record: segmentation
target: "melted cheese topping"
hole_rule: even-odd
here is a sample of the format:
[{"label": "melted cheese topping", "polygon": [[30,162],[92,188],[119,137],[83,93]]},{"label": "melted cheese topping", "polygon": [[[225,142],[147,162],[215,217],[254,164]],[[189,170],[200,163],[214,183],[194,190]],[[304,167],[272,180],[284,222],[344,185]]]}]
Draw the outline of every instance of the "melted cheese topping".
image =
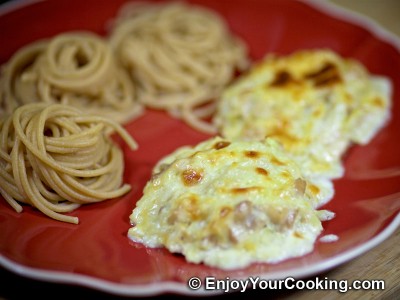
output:
[{"label": "melted cheese topping", "polygon": [[251,72],[241,78],[225,91],[220,102],[214,121],[223,136],[230,139],[261,140],[268,136],[277,139],[300,165],[307,174],[316,177],[323,176],[334,178],[344,175],[340,159],[343,154],[352,143],[367,144],[389,119],[390,105],[391,83],[385,78],[370,75],[362,65],[354,60],[345,59],[328,50],[315,50],[313,51],[301,51],[285,57],[280,57],[271,55],[253,68]]},{"label": "melted cheese topping", "polygon": [[232,142],[216,137],[199,144],[195,147],[183,147],[163,159],[155,166],[152,178],[145,187],[143,196],[138,202],[130,217],[132,225],[128,234],[131,239],[151,247],[164,246],[172,252],[182,253],[188,261],[196,263],[203,262],[208,265],[229,269],[244,267],[253,262],[277,262],[290,257],[300,256],[312,251],[315,240],[322,230],[320,218],[321,212],[314,209],[319,203],[331,198],[333,194],[332,184],[328,180],[317,182],[310,181],[302,174],[298,166],[284,152],[279,144],[273,139],[267,139],[263,142],[253,141]]}]

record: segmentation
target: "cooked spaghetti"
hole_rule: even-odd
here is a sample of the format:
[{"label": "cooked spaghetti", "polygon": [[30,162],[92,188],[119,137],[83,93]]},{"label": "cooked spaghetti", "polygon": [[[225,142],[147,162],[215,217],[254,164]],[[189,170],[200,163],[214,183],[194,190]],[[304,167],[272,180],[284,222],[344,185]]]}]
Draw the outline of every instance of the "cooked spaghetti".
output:
[{"label": "cooked spaghetti", "polygon": [[10,60],[3,68],[0,80],[0,113],[10,113],[18,106],[32,102],[42,102],[68,104],[98,115],[109,117],[118,122],[124,123],[138,116],[142,111],[142,107],[136,99],[134,86],[125,70],[117,64],[107,42],[95,34],[87,32],[66,32],[58,35],[48,40],[37,41],[22,48],[14,54]]},{"label": "cooked spaghetti", "polygon": [[228,27],[217,14],[205,8],[197,6],[174,2],[161,4],[140,3],[129,3],[123,6],[110,31],[110,38],[111,46],[124,67],[128,69],[133,80],[138,89],[138,96],[141,102],[147,106],[156,109],[166,110],[174,116],[181,118],[196,129],[210,133],[216,132],[214,126],[204,120],[214,112],[214,100],[232,80],[236,71],[240,71],[246,68],[248,64],[246,46],[240,39],[229,32]]},{"label": "cooked spaghetti", "polygon": [[61,221],[78,224],[78,217],[63,215],[71,211],[83,204],[97,202],[121,196],[130,191],[130,185],[123,183],[124,161],[123,154],[119,147],[115,144],[109,135],[111,131],[118,133],[129,146],[133,150],[137,148],[136,142],[119,124],[103,117],[85,114],[79,110],[68,105],[39,103],[34,103],[21,106],[11,115],[0,117],[0,192],[4,199],[18,212],[22,212],[22,207],[19,202],[30,204],[51,218]]}]

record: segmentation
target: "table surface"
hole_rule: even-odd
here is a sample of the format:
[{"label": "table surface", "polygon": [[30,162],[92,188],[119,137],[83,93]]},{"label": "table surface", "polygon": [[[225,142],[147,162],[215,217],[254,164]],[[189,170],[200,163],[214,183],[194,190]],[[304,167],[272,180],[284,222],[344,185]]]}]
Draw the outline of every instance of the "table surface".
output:
[{"label": "table surface", "polygon": [[[327,277],[328,279],[347,280],[385,280],[385,290],[353,290],[343,293],[336,291],[319,290],[315,291],[285,290],[276,291],[266,290],[249,290],[244,293],[236,293],[240,297],[262,296],[272,299],[307,299],[311,297],[319,299],[337,299],[340,295],[340,299],[394,299],[400,295],[400,229],[399,229],[382,243],[368,252],[353,260],[319,276],[321,278]],[[22,299],[24,295],[39,296],[43,299],[52,299],[57,295],[61,295],[66,298],[83,299],[91,298],[100,299],[123,299],[123,298],[82,287],[37,281],[19,276],[4,269],[0,268],[0,299]],[[329,0],[336,4],[372,18],[383,27],[400,36],[400,0]],[[233,296],[228,294],[215,297],[212,299]],[[150,299],[167,298],[165,295]],[[178,298],[186,298],[182,296]]]}]

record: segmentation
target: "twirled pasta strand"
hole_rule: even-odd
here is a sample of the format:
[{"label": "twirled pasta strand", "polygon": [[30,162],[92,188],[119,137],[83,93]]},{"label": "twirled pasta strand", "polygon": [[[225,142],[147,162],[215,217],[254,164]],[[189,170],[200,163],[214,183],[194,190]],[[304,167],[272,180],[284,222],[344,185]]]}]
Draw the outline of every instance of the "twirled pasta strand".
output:
[{"label": "twirled pasta strand", "polygon": [[120,123],[125,123],[139,116],[143,110],[136,98],[136,91],[126,71],[118,65],[106,41],[93,33],[85,32],[67,32],[58,35],[48,40],[39,41],[26,46],[19,50],[3,68],[0,86],[0,112],[11,113],[17,107],[24,104],[34,102],[42,102],[68,104],[83,109],[89,113],[101,115],[112,119]]},{"label": "twirled pasta strand", "polygon": [[32,205],[51,218],[65,222],[79,223],[76,217],[62,215],[61,213],[70,212],[83,204],[97,202],[121,196],[128,192],[131,187],[127,184],[123,184],[124,159],[121,151],[112,140],[107,132],[113,131],[119,134],[132,149],[136,149],[137,145],[130,135],[117,123],[102,117],[86,115],[79,110],[67,105],[39,103],[21,105],[9,117],[3,116],[0,120],[0,193],[9,204],[17,211],[23,210],[18,202],[26,203]]},{"label": "twirled pasta strand", "polygon": [[[175,2],[160,4],[140,3],[130,3],[123,7],[115,21],[110,34],[110,43],[122,65],[129,70],[131,77],[138,89],[138,97],[142,103],[151,108],[166,110],[176,117],[182,118],[191,126],[201,131],[209,133],[215,133],[215,126],[203,120],[214,112],[214,106],[213,101],[232,80],[237,70],[244,70],[248,65],[247,50],[245,45],[239,38],[232,35],[223,20],[218,15],[207,9],[198,6]],[[206,109],[202,106],[210,104]]]}]

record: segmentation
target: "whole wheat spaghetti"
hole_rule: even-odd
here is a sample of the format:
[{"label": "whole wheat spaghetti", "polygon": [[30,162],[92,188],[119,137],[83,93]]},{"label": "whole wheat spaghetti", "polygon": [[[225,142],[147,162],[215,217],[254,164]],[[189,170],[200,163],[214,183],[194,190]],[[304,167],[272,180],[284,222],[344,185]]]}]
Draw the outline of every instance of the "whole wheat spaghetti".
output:
[{"label": "whole wheat spaghetti", "polygon": [[225,22],[215,13],[203,7],[175,2],[159,4],[139,2],[125,4],[113,24],[110,33],[110,40],[111,46],[124,67],[128,69],[135,85],[138,89],[138,97],[142,103],[151,108],[166,110],[174,116],[181,118],[196,129],[210,133],[215,133],[214,126],[203,120],[214,112],[214,100],[234,77],[236,71],[245,69],[248,64],[246,46],[239,38],[231,34]]},{"label": "whole wheat spaghetti", "polygon": [[65,32],[50,39],[37,41],[20,49],[13,56],[3,67],[0,79],[0,113],[11,113],[15,108],[27,103],[39,102],[69,104],[91,113],[108,117],[120,123],[126,123],[142,113],[142,107],[136,99],[135,89],[126,71],[118,65],[106,41],[93,33],[87,32]]},{"label": "whole wheat spaghetti", "polygon": [[78,217],[64,215],[63,213],[70,212],[83,204],[92,203],[121,196],[130,191],[130,186],[123,183],[124,162],[123,153],[110,137],[108,133],[112,131],[118,133],[129,146],[133,150],[137,148],[135,141],[119,124],[103,117],[84,114],[77,109],[70,106],[58,104],[34,103],[20,106],[10,115],[0,117],[0,192],[4,199],[18,212],[23,211],[20,202],[32,205],[49,217],[61,221],[73,223],[78,223]]}]

